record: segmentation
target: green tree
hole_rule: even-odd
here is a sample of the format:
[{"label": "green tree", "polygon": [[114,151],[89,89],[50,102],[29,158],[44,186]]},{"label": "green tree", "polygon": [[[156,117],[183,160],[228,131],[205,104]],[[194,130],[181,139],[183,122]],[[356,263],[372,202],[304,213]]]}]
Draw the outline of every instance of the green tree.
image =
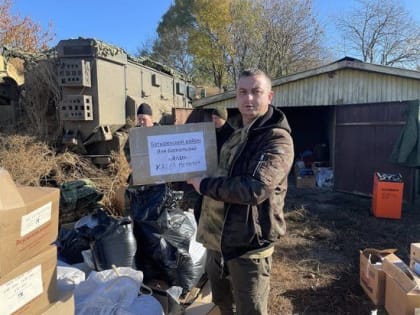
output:
[{"label": "green tree", "polygon": [[159,37],[152,49],[152,56],[162,62],[174,66],[178,69],[183,68],[185,73],[189,72],[195,76],[197,82],[202,82],[210,78],[214,85],[221,90],[234,85],[239,72],[246,68],[258,66],[274,78],[303,70],[318,65],[320,61],[324,59],[322,48],[320,44],[323,33],[312,12],[312,0],[177,0],[164,16],[158,30]]},{"label": "green tree", "polygon": [[187,78],[191,78],[193,75],[193,70],[192,59],[188,52],[188,42],[189,34],[194,23],[194,19],[191,13],[191,9],[193,0],[175,0],[168,10],[163,16],[161,21],[158,26],[157,31],[158,36],[150,45],[146,45],[140,53],[140,55],[149,57],[155,60],[172,67],[184,74]]},{"label": "green tree", "polygon": [[196,22],[196,27],[191,31],[188,43],[189,45],[189,51],[194,58],[194,65],[204,72],[208,72],[212,75],[214,84],[222,91],[227,76],[230,63],[229,56],[232,56],[233,50],[230,39],[229,32],[232,22],[232,18],[230,8],[233,0],[194,0],[193,12]]}]

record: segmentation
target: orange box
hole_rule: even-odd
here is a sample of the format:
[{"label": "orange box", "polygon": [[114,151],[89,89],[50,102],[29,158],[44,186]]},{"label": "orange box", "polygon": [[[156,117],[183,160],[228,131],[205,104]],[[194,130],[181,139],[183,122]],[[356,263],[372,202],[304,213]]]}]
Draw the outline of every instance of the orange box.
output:
[{"label": "orange box", "polygon": [[374,179],[373,189],[372,204],[372,211],[374,216],[384,218],[400,219],[401,217],[402,204],[403,190],[404,184],[401,182],[381,181],[375,172]]}]

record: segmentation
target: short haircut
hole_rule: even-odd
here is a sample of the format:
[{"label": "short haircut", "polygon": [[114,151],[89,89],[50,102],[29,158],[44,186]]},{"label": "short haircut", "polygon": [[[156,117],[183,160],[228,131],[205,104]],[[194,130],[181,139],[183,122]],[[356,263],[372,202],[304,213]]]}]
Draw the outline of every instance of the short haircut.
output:
[{"label": "short haircut", "polygon": [[243,77],[262,76],[264,76],[265,77],[270,88],[272,87],[272,85],[271,78],[263,71],[257,68],[250,68],[244,70],[240,73],[239,78],[238,80],[242,78]]}]

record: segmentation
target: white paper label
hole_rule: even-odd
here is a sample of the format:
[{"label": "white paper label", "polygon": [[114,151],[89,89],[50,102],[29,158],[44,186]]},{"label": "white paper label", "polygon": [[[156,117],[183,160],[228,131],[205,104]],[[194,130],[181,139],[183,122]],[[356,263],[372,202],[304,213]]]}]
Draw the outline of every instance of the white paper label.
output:
[{"label": "white paper label", "polygon": [[150,172],[151,176],[165,175],[172,174],[203,171],[207,170],[203,132],[190,132],[184,133],[165,135],[147,136],[150,164]]},{"label": "white paper label", "polygon": [[4,284],[0,286],[0,314],[8,315],[13,313],[39,295],[43,292],[42,279],[42,273],[41,264],[11,280]]},{"label": "white paper label", "polygon": [[26,215],[22,216],[21,223],[21,231],[20,235],[21,237],[31,232],[50,220],[51,218],[52,206],[52,202],[48,202],[48,203],[33,211]]}]

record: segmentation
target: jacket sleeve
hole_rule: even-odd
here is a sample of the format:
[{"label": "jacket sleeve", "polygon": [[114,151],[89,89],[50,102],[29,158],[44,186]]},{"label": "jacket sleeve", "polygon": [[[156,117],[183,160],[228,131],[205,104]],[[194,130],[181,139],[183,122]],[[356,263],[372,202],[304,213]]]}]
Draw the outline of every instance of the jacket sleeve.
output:
[{"label": "jacket sleeve", "polygon": [[282,129],[273,129],[259,141],[258,148],[254,149],[246,148],[249,152],[245,161],[242,156],[236,157],[236,161],[232,175],[221,177],[210,177],[203,179],[200,185],[200,192],[205,195],[214,199],[228,203],[257,205],[266,200],[275,189],[286,189],[287,181],[287,177],[292,165],[294,156],[292,139],[289,133]]}]

